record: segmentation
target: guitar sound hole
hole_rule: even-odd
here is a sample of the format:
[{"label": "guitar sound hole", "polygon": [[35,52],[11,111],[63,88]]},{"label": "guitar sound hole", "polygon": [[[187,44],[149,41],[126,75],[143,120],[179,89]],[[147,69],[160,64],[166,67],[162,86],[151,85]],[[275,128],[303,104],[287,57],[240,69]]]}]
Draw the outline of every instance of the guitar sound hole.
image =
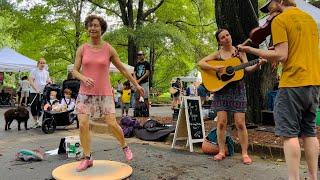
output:
[{"label": "guitar sound hole", "polygon": [[234,68],[230,66],[226,68],[226,73],[230,75],[232,75],[234,72]]},{"label": "guitar sound hole", "polygon": [[227,81],[233,78],[235,74],[222,74],[221,77],[222,82],[223,81]]}]

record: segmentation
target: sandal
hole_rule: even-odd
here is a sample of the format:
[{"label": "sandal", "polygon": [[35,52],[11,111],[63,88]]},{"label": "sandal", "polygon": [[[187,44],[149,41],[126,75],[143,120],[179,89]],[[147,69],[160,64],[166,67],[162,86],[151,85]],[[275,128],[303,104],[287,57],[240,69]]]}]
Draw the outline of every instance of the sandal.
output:
[{"label": "sandal", "polygon": [[242,157],[243,164],[248,165],[252,164],[252,159],[247,155],[243,156]]},{"label": "sandal", "polygon": [[225,159],[226,156],[224,154],[220,153],[219,153],[212,158],[216,161],[223,161],[221,160]]}]

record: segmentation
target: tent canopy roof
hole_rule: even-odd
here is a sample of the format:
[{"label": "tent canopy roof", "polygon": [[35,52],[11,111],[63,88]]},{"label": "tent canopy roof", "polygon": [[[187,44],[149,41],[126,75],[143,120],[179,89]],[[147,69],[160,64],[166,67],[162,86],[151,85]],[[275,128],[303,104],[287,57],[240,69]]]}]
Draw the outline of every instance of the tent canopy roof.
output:
[{"label": "tent canopy roof", "polygon": [[0,72],[27,72],[37,67],[37,61],[31,59],[11,49],[7,47],[6,47],[0,50]]}]

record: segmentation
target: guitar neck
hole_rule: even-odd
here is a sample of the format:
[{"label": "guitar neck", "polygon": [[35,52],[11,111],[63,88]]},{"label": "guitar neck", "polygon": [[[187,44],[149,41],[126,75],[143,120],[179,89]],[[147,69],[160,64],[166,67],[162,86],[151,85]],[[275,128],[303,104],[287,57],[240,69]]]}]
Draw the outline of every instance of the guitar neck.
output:
[{"label": "guitar neck", "polygon": [[233,67],[235,71],[237,71],[245,68],[253,65],[258,63],[259,61],[259,59],[255,59],[255,60],[250,61],[246,63],[241,64],[237,66],[235,66]]}]

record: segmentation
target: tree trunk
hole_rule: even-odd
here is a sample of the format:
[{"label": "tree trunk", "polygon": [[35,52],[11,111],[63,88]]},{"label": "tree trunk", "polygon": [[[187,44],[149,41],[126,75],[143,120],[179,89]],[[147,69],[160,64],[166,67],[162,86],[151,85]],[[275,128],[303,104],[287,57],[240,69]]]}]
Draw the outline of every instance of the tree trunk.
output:
[{"label": "tree trunk", "polygon": [[75,23],[74,21],[75,27],[75,37],[74,52],[72,58],[72,62],[74,62],[76,54],[77,49],[80,45],[81,31],[81,17],[83,5],[83,0],[80,0],[79,5],[77,4],[75,16]]},{"label": "tree trunk", "polygon": [[137,56],[136,56],[138,49],[137,44],[135,40],[135,37],[133,35],[129,35],[128,38],[128,64],[132,66],[136,66],[135,65],[137,61]]},{"label": "tree trunk", "polygon": [[[258,14],[258,0],[215,0],[215,7],[216,21],[219,28],[224,28],[228,29],[232,37],[234,46],[242,43],[248,38],[250,31],[254,28],[258,26],[258,20],[255,15]],[[274,78],[270,78],[272,73],[270,65],[265,65],[261,71],[257,71],[251,74],[247,74],[244,79],[246,83],[247,97],[248,104],[246,117],[248,122],[261,123],[261,114],[260,116],[261,109],[264,109],[266,105],[266,94],[269,89],[273,88],[274,84]],[[258,58],[247,53],[249,61]],[[249,1],[253,4],[251,5]]]},{"label": "tree trunk", "polygon": [[150,55],[149,56],[150,68],[150,72],[149,79],[150,87],[153,87],[154,79],[153,80],[155,69],[154,71],[156,60],[156,51],[153,45],[152,46],[151,48],[150,46],[150,52],[149,50]]}]

